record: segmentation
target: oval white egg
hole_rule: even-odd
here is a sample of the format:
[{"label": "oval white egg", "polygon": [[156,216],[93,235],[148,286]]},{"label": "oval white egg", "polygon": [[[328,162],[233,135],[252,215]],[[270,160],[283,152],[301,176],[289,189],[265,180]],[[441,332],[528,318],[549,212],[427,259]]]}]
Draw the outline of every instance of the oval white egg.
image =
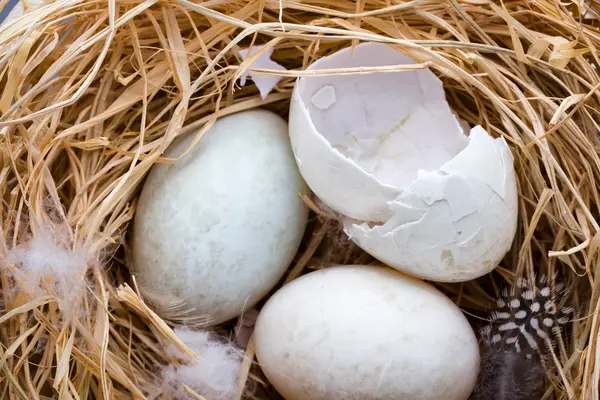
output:
[{"label": "oval white egg", "polygon": [[[163,164],[153,166],[142,189],[135,217],[132,238],[134,271],[143,294],[163,317],[171,319],[206,321],[207,325],[215,325],[238,316],[257,302],[280,280],[298,249],[307,222],[308,210],[300,196],[306,189],[293,158],[287,133],[287,123],[274,113],[263,110],[251,110],[221,118],[209,129],[189,153],[171,165]],[[165,157],[176,158],[188,149],[196,135],[189,135],[175,142],[167,149]]]},{"label": "oval white egg", "polygon": [[288,400],[337,400],[341,399],[416,400],[466,400],[473,389],[479,369],[479,351],[475,334],[459,308],[440,292],[424,282],[384,267],[356,266],[343,266],[330,268],[310,273],[284,286],[271,297],[260,312],[255,328],[256,353],[260,366],[273,386]]},{"label": "oval white egg", "polygon": [[[474,279],[493,270],[510,248],[516,231],[518,214],[517,187],[512,155],[504,138],[493,139],[481,126],[474,127],[468,136],[446,101],[442,83],[429,69],[343,75],[302,76],[296,83],[290,109],[290,138],[299,169],[310,188],[328,206],[346,217],[344,225],[348,236],[367,252],[396,269],[429,280],[451,282]],[[388,45],[374,43],[363,43],[322,58],[309,66],[308,70],[390,66],[400,65],[415,66],[416,62]]]}]

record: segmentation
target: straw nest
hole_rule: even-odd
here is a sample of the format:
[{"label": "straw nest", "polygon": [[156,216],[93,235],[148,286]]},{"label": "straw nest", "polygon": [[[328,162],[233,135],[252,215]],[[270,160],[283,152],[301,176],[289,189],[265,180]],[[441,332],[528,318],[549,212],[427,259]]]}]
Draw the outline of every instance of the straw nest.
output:
[{"label": "straw nest", "polygon": [[[144,303],[126,266],[128,225],[135,211],[136,196],[146,173],[155,162],[174,162],[160,156],[175,137],[192,131],[200,135],[220,116],[257,107],[266,107],[286,116],[295,77],[314,60],[358,41],[386,42],[427,65],[443,79],[450,103],[462,118],[508,140],[514,154],[519,181],[519,227],[513,248],[495,272],[476,281],[438,286],[474,318],[483,316],[503,283],[513,284],[516,278],[544,272],[561,278],[569,288],[567,300],[579,311],[556,350],[546,398],[599,399],[600,349],[596,344],[600,333],[600,264],[597,253],[600,246],[600,159],[598,152],[600,35],[593,6],[550,0],[495,2],[484,0],[358,0],[255,1],[211,0],[200,5],[184,0],[154,0],[94,1],[60,0],[32,12],[0,32],[0,144],[1,246],[3,255],[0,306],[0,398],[145,398],[159,389],[158,367],[169,362],[163,348],[169,344],[190,352],[172,331],[172,324],[161,319]],[[332,263],[369,262],[369,258],[342,240],[336,223],[309,198],[315,214],[302,247],[286,279]],[[84,287],[80,294],[66,275],[39,272],[32,284],[27,268],[9,257],[13,248],[48,226],[54,240],[83,255],[75,275]],[[263,101],[254,85],[239,86],[239,78],[253,60],[242,61],[239,50],[252,44],[264,44],[275,49],[272,59],[289,69],[274,91]],[[254,350],[250,341],[240,387],[240,397],[268,399],[276,397],[251,361]]]}]

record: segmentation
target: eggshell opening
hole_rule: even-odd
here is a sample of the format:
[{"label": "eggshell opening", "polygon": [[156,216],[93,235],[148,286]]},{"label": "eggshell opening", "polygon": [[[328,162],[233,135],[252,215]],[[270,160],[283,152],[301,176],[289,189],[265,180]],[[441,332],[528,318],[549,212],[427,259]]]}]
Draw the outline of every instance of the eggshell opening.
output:
[{"label": "eggshell opening", "polygon": [[[346,217],[345,228],[348,235],[367,252],[396,269],[427,279],[439,281],[463,281],[481,276],[495,268],[511,246],[517,224],[517,187],[512,155],[504,138],[494,139],[480,126],[474,127],[468,136],[446,101],[442,82],[428,69],[419,70],[301,77],[297,82],[290,109],[290,137],[298,166],[307,184],[324,203]],[[307,69],[318,70],[415,64],[414,60],[384,44],[367,43],[347,48],[315,62]]]},{"label": "eggshell opening", "polygon": [[[292,104],[290,134],[298,154],[325,156],[329,167],[321,171],[312,171],[308,160],[298,160],[306,173],[322,175],[319,182],[309,182],[316,194],[337,211],[349,217],[364,221],[383,222],[391,217],[385,205],[416,179],[419,169],[436,170],[459,153],[469,143],[461,126],[446,102],[441,81],[428,69],[421,70],[349,75],[331,75],[307,77],[298,80]],[[315,62],[308,69],[326,69],[387,66],[416,63],[412,59],[383,44],[366,43],[353,48],[347,48]],[[333,197],[327,196],[333,183],[339,193]],[[337,181],[341,174],[340,167],[347,179]],[[320,147],[311,149],[307,146]]]}]

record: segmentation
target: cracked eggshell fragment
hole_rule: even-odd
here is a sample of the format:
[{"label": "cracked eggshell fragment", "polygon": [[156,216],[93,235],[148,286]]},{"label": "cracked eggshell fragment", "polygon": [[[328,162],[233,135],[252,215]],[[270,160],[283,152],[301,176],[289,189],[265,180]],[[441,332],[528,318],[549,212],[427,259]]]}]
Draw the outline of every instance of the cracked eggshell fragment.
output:
[{"label": "cracked eggshell fragment", "polygon": [[494,139],[481,127],[476,127],[471,130],[469,146],[453,159],[444,164],[439,170],[431,172],[420,171],[418,179],[405,189],[400,196],[388,205],[394,216],[382,225],[371,227],[365,223],[356,224],[351,221],[345,221],[345,232],[363,249],[380,260],[399,270],[425,279],[452,282],[474,279],[487,273],[495,268],[510,248],[516,231],[518,210],[516,180],[512,156],[504,138]]},{"label": "cracked eggshell fragment", "polygon": [[[240,78],[240,83],[243,87],[246,83],[247,77],[250,76],[258,89],[263,100],[264,100],[277,84],[281,80],[281,76],[273,75],[252,71],[245,71]],[[287,69],[270,59],[274,49],[272,48],[266,50],[266,52],[258,56],[250,68],[257,68],[284,71]],[[251,48],[240,50],[240,54],[243,60],[256,54],[262,50],[265,46],[254,46]]]},{"label": "cracked eggshell fragment", "polygon": [[[346,217],[345,232],[367,252],[396,269],[426,279],[438,281],[462,281],[476,278],[494,269],[511,246],[517,223],[517,187],[512,155],[504,139],[494,139],[481,127],[472,128],[469,138],[446,101],[442,82],[428,69],[421,70],[340,75],[305,76],[298,79],[291,102],[289,128],[293,151],[301,173],[312,190],[326,205]],[[307,69],[314,70],[415,64],[414,60],[383,44],[365,43],[320,59]]]},{"label": "cracked eggshell fragment", "polygon": [[[398,196],[404,187],[416,179],[416,171],[420,169],[435,170],[456,155],[469,143],[459,123],[446,103],[441,82],[429,69],[402,71],[344,75],[304,76],[297,80],[290,107],[290,136],[297,163],[306,182],[320,199],[337,212],[360,221],[384,222],[391,217],[387,204]],[[352,48],[347,48],[314,62],[307,70],[386,66],[415,64],[414,60],[383,44],[365,43]]]}]

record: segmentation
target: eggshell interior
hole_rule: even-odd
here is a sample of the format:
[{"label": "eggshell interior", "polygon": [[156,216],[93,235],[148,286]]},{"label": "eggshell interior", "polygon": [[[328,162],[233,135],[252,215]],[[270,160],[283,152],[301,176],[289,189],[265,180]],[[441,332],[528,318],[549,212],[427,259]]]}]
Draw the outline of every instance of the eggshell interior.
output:
[{"label": "eggshell interior", "polygon": [[268,300],[259,315],[255,329],[255,339],[257,358],[268,379],[287,400],[328,400],[351,399],[407,400],[466,400],[473,389],[479,366],[479,355],[476,337],[464,315],[450,300],[430,285],[388,268],[360,266],[343,266],[312,272],[286,285]]},{"label": "eggshell interior", "polygon": [[[299,94],[310,115],[310,120],[331,146],[353,161],[384,184],[402,188],[416,180],[418,169],[431,170],[437,169],[458,154],[469,143],[459,124],[445,101],[443,87],[429,69],[419,71],[341,76],[331,75],[299,81]],[[330,69],[338,67],[371,67],[404,64],[414,64],[413,60],[386,46],[359,46],[353,54],[350,47],[338,52],[335,57],[323,58],[311,66],[317,69]]]},{"label": "eggshell interior", "polygon": [[[245,310],[250,308],[272,288],[283,275],[297,251],[307,222],[308,210],[300,196],[307,190],[294,162],[287,134],[287,123],[271,111],[251,110],[219,119],[187,155],[171,164],[156,164],[144,184],[135,216],[132,238],[134,272],[143,294],[156,308],[160,315],[168,319],[205,321],[207,326],[215,325],[240,315]],[[188,149],[196,135],[188,135],[170,146],[164,156],[175,159]]]},{"label": "eggshell interior", "polygon": [[[290,108],[290,136],[295,157],[301,173],[312,190],[325,204],[344,216],[345,231],[358,245],[378,259],[397,269],[425,279],[453,282],[474,279],[487,273],[497,266],[510,247],[516,231],[518,211],[516,178],[512,155],[504,138],[493,139],[481,126],[474,127],[468,135],[447,103],[442,83],[429,69],[425,70],[305,76],[297,80]],[[310,70],[416,64],[413,60],[387,45],[375,43],[363,43],[353,48],[349,47],[317,61],[309,66]]]},{"label": "eggshell interior", "polygon": [[[469,143],[461,126],[447,104],[441,83],[429,69],[424,70],[348,75],[327,75],[301,78],[297,82],[291,114],[302,114],[290,123],[290,133],[294,147],[303,146],[308,131],[312,131],[325,140],[328,151],[335,150],[327,158],[341,157],[348,164],[343,169],[358,170],[358,176],[352,180],[373,180],[375,185],[389,186],[388,194],[377,200],[379,204],[372,208],[363,204],[345,205],[343,200],[333,200],[330,206],[349,217],[365,221],[385,221],[390,215],[385,210],[385,202],[391,200],[405,187],[415,180],[419,169],[435,170],[458,154]],[[412,59],[385,45],[370,43],[340,50],[332,56],[322,58],[311,65],[308,70],[360,67],[374,67],[416,63]],[[337,180],[327,175],[341,175],[335,167],[325,168],[321,186],[312,180],[307,183],[319,195],[328,190],[328,182]],[[367,196],[359,186],[351,184],[343,191],[345,195],[361,197]],[[301,168],[309,169],[308,160],[303,160]]]},{"label": "eggshell interior", "polygon": [[344,224],[347,234],[362,248],[380,260],[410,274],[426,279],[451,282],[470,280],[489,272],[495,268],[510,248],[516,231],[518,203],[515,172],[512,167],[513,158],[504,141],[491,138],[481,127],[475,127],[471,132],[469,146],[435,172],[421,171],[418,178],[393,201],[388,204],[394,215],[385,224],[372,226],[368,224],[346,220]]}]

